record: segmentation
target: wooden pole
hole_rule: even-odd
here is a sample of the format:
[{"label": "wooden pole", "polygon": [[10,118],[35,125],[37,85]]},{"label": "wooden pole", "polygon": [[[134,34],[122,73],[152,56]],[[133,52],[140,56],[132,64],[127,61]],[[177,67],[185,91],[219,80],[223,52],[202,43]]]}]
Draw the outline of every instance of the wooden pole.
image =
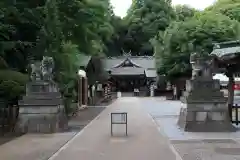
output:
[{"label": "wooden pole", "polygon": [[78,106],[79,110],[82,105],[82,78],[83,77],[79,76],[78,81]]},{"label": "wooden pole", "polygon": [[231,73],[228,73],[229,80],[228,87],[228,110],[230,119],[232,120],[232,109],[234,101],[234,88],[233,88],[235,83],[233,73],[229,72]]},{"label": "wooden pole", "polygon": [[233,74],[230,74],[229,76],[228,91],[228,104],[229,104],[233,105],[234,101],[234,88],[233,88],[235,83]]},{"label": "wooden pole", "polygon": [[88,81],[86,76],[85,78],[84,76],[83,81],[83,105],[87,106],[88,102],[88,82],[86,81]]}]

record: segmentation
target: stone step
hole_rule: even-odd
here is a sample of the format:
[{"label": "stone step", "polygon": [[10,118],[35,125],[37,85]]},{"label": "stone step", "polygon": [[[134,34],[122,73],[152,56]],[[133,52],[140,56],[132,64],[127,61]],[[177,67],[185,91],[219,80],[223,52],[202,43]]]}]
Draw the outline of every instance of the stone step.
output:
[{"label": "stone step", "polygon": [[22,100],[37,99],[61,99],[62,96],[61,95],[59,92],[50,92],[48,93],[32,93],[28,95],[24,96],[23,96]]},{"label": "stone step", "polygon": [[227,103],[227,98],[225,97],[181,97],[180,100],[181,102],[186,103]]},{"label": "stone step", "polygon": [[50,106],[61,105],[62,104],[62,100],[60,99],[27,99],[25,100],[20,100],[19,103],[20,107],[23,106],[42,106],[42,107],[46,106]]},{"label": "stone step", "polygon": [[45,96],[43,95],[50,96],[57,96],[55,97],[61,96],[61,93],[59,92],[32,92],[26,96]]},{"label": "stone step", "polygon": [[210,97],[216,98],[220,98],[224,97],[224,93],[222,92],[202,92],[204,93],[200,92],[184,92],[183,95],[185,97],[190,97],[188,96],[195,97],[203,97],[212,98]]},{"label": "stone step", "polygon": [[49,96],[35,96],[37,97],[31,96],[25,96],[21,99],[24,101],[33,100],[46,100],[59,99],[63,99],[61,97]]}]

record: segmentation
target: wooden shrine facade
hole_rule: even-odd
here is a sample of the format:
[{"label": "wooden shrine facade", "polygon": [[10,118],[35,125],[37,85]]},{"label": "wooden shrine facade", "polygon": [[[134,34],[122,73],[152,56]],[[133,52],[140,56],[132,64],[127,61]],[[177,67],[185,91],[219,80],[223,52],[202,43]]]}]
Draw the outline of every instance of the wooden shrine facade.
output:
[{"label": "wooden shrine facade", "polygon": [[112,85],[114,91],[129,92],[133,92],[134,88],[137,88],[141,90],[147,89],[148,86],[152,83],[156,81],[157,76],[155,64],[155,59],[154,57],[144,56],[120,56],[118,57],[113,57],[104,59],[102,64],[103,64],[105,70],[109,73],[110,77],[110,81]]},{"label": "wooden shrine facade", "polygon": [[[216,43],[212,52],[211,55],[215,56],[214,63],[215,61],[215,67],[219,68],[221,70],[220,71],[224,72],[229,79],[227,87],[228,87],[228,105],[230,118],[233,123],[240,124],[240,119],[238,118],[238,114],[239,104],[235,104],[234,88],[233,86],[235,85],[235,78],[234,76],[238,73],[240,73],[240,41],[227,41],[229,42]],[[235,121],[233,121],[232,116],[233,110],[236,115],[235,117]]]}]

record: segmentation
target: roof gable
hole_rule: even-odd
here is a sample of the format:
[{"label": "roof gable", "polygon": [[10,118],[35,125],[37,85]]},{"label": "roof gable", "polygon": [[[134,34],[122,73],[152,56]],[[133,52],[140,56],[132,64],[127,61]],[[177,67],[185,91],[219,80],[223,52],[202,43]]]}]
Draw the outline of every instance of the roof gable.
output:
[{"label": "roof gable", "polygon": [[230,41],[226,42],[218,43],[214,44],[214,46],[213,50],[210,55],[214,55],[221,59],[231,59],[235,57],[237,56],[235,55],[240,55],[240,41]]},{"label": "roof gable", "polygon": [[240,41],[225,41],[227,42],[215,43],[214,45],[214,49],[217,49],[228,48],[240,46]]},{"label": "roof gable", "polygon": [[135,65],[136,66],[138,66],[145,69],[154,69],[156,68],[155,63],[155,58],[150,56],[132,56],[128,57],[124,56],[120,56],[116,57],[111,57],[102,59],[104,66],[105,70],[110,70],[115,67],[117,67],[124,62],[127,58],[131,60],[131,63]]},{"label": "roof gable", "polygon": [[156,70],[151,69],[147,69],[143,72],[145,72],[146,77],[151,78],[156,78],[157,77],[157,73]]},{"label": "roof gable", "polygon": [[126,59],[119,64],[118,64],[112,68],[128,67],[133,67],[140,68],[142,67],[132,61],[130,58],[126,58]]},{"label": "roof gable", "polygon": [[76,58],[78,59],[77,62],[77,64],[79,67],[86,68],[90,61],[92,57],[90,56],[89,56],[82,54],[78,54]]}]

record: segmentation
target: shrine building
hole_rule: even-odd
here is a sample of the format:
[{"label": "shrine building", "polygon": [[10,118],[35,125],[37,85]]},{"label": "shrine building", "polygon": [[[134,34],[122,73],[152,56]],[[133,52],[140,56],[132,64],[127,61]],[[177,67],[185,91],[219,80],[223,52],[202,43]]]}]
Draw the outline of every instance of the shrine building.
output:
[{"label": "shrine building", "polygon": [[125,55],[121,56],[115,57],[110,57],[102,59],[102,62],[104,70],[108,72],[110,77],[110,81],[115,91],[128,92],[133,92],[134,88],[139,88],[137,89],[143,90],[150,86],[150,84],[156,82],[157,75],[156,68],[155,58],[152,56],[134,56]]}]

